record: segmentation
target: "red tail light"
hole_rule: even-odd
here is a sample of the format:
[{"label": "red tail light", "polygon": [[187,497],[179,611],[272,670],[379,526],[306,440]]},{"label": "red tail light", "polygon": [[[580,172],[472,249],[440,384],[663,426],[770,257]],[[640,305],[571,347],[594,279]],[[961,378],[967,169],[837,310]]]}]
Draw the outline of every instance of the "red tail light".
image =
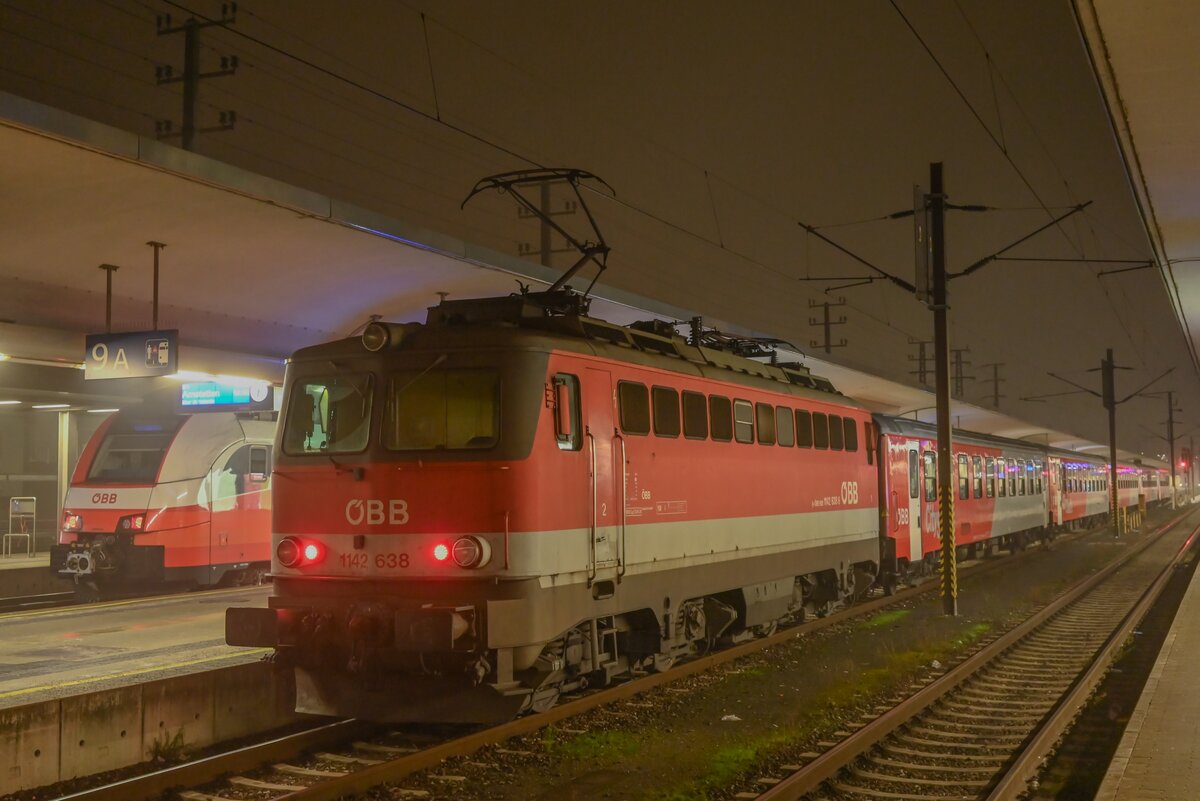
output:
[{"label": "red tail light", "polygon": [[321,543],[312,541],[304,542],[294,537],[284,537],[278,544],[276,548],[276,556],[282,566],[290,568],[307,566],[321,562],[325,555],[325,548]]},{"label": "red tail light", "polygon": [[82,526],[82,516],[76,513],[64,512],[62,524],[62,530],[65,532],[76,532],[81,530]]},{"label": "red tail light", "polygon": [[136,515],[131,515],[120,518],[118,522],[117,530],[121,532],[132,531],[140,531],[144,530],[145,520],[145,514],[138,514]]}]

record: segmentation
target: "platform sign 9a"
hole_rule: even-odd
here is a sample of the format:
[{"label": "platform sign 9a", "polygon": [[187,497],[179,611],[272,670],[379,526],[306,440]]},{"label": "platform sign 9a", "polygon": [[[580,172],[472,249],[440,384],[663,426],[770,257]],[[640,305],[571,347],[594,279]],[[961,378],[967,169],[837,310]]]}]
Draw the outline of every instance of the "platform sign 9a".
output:
[{"label": "platform sign 9a", "polygon": [[178,353],[178,330],[122,333],[94,334],[86,336],[85,360],[85,380],[100,379],[166,376],[177,373]]}]

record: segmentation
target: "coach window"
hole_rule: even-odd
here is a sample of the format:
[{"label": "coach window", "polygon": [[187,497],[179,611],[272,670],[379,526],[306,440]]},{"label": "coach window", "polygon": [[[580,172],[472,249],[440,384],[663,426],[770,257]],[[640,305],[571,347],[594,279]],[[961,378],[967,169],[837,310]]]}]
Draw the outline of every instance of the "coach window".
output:
[{"label": "coach window", "polygon": [[260,482],[267,480],[271,472],[270,461],[270,447],[263,445],[251,445],[249,452],[249,458],[248,479]]},{"label": "coach window", "polygon": [[792,447],[795,442],[794,419],[792,412],[790,408],[780,406],[775,408],[776,422],[777,444],[784,447]]},{"label": "coach window", "polygon": [[919,459],[917,451],[911,449],[908,453],[908,465],[909,471],[908,475],[909,481],[909,496],[912,500],[918,498],[920,477],[919,474]]},{"label": "coach window", "polygon": [[622,381],[618,383],[618,402],[621,428],[626,433],[638,435],[648,435],[650,430],[650,414],[649,393],[645,385],[638,383]]},{"label": "coach window", "polygon": [[654,432],[656,436],[673,438],[679,436],[681,430],[680,405],[677,391],[670,388],[656,386],[652,388]]},{"label": "coach window", "polygon": [[1018,494],[1023,495],[1027,494],[1026,467],[1026,462],[1023,460],[1018,460],[1016,464],[1016,469],[1018,485]]},{"label": "coach window", "polygon": [[964,454],[957,455],[958,473],[958,491],[959,499],[964,500],[969,499],[970,481],[968,463],[968,457]]},{"label": "coach window", "polygon": [[843,428],[842,419],[839,415],[828,415],[829,441],[829,449],[838,451],[843,450],[844,446],[843,436],[844,432]]},{"label": "coach window", "polygon": [[1031,460],[1027,465],[1026,469],[1028,481],[1029,494],[1042,494],[1040,463],[1039,464]]},{"label": "coach window", "polygon": [[796,442],[798,447],[808,448],[813,446],[813,429],[811,415],[808,411],[802,410],[795,411],[796,429]]},{"label": "coach window", "polygon": [[1005,463],[1005,459],[999,458],[996,461],[996,474],[998,481],[998,497],[1007,497],[1007,487]]},{"label": "coach window", "polygon": [[557,446],[560,450],[575,451],[580,450],[582,441],[580,418],[579,385],[578,378],[570,374],[557,373],[553,378],[554,399],[555,435]]},{"label": "coach window", "polygon": [[936,500],[937,492],[937,456],[935,452],[927,451],[924,454],[924,485],[925,501],[932,501]]},{"label": "coach window", "polygon": [[755,403],[755,417],[759,444],[774,445],[776,440],[775,433],[775,418],[774,407],[769,404],[761,403]]},{"label": "coach window", "polygon": [[985,475],[986,497],[991,498],[995,496],[996,489],[995,472],[995,461],[993,457],[987,457],[985,464]]},{"label": "coach window", "polygon": [[708,398],[711,433],[712,440],[727,442],[733,440],[733,423],[731,402],[727,397],[713,395]]},{"label": "coach window", "polygon": [[1017,495],[1016,478],[1016,460],[1012,460],[1007,466],[1008,484],[1008,492],[1010,497]]},{"label": "coach window", "polygon": [[734,410],[734,435],[737,442],[751,444],[754,440],[754,410],[752,404],[745,400],[735,399],[733,404]]},{"label": "coach window", "polygon": [[858,450],[858,441],[856,421],[852,418],[847,417],[842,420],[844,439],[844,450],[848,452],[854,452]]},{"label": "coach window", "polygon": [[973,475],[973,497],[977,499],[982,497],[983,493],[983,482],[982,459],[979,455],[972,457]]},{"label": "coach window", "polygon": [[813,436],[813,443],[815,448],[822,449],[828,449],[830,444],[829,439],[829,432],[828,419],[826,414],[818,412],[812,412]]},{"label": "coach window", "polygon": [[707,402],[704,394],[687,391],[683,391],[682,396],[683,426],[684,437],[691,439],[706,439],[708,434]]}]

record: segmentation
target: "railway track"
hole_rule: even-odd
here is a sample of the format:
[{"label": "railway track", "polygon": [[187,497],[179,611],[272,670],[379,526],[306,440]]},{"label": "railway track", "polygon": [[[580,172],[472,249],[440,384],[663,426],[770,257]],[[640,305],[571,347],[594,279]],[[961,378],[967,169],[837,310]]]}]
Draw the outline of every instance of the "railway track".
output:
[{"label": "railway track", "polygon": [[[469,755],[489,747],[497,748],[506,741],[603,706],[610,705],[657,687],[694,675],[796,637],[796,626],[774,634],[678,665],[668,672],[638,677],[626,683],[578,697],[544,712],[483,730],[466,733],[444,730],[440,737],[387,730],[354,721],[340,721],[281,738],[64,797],[61,801],[138,801],[163,797],[164,792],[191,801],[212,801],[251,798],[279,801],[312,801],[338,798],[383,784],[401,782],[407,776],[435,767],[448,758]],[[887,607],[937,590],[935,581],[863,602],[837,613],[802,624],[799,632],[813,632],[855,617],[872,615]],[[1013,565],[1018,556],[982,562],[962,569],[963,576],[979,575]],[[424,791],[413,790],[408,797],[421,798]],[[449,776],[446,782],[462,781],[466,778]],[[219,787],[208,786],[226,776]],[[405,797],[402,787],[394,797]]]},{"label": "railway track", "polygon": [[1014,801],[1026,791],[1047,752],[1054,746],[1105,672],[1114,655],[1141,620],[1197,538],[1199,511],[1193,511],[1142,543],[1118,561],[1076,586],[1022,625],[1003,635],[913,695],[867,724],[782,780],[770,779],[772,786],[760,795],[749,791],[736,797],[764,801],[924,801],[961,800]]}]

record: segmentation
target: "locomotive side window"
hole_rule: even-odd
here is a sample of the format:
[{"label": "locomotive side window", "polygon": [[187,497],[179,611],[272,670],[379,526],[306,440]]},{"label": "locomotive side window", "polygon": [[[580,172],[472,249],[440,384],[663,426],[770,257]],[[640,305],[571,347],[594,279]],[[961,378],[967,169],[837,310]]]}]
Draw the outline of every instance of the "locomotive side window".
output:
[{"label": "locomotive side window", "polygon": [[618,383],[618,400],[621,430],[626,433],[638,435],[648,435],[650,430],[650,413],[649,392],[644,384],[622,381]]},{"label": "locomotive side window", "polygon": [[759,444],[775,445],[775,418],[774,409],[771,405],[762,403],[755,403],[755,419]]},{"label": "locomotive side window", "polygon": [[678,392],[670,388],[655,386],[652,390],[653,400],[654,430],[655,436],[677,438],[681,430],[680,407]]},{"label": "locomotive side window", "polygon": [[858,450],[857,424],[853,418],[847,417],[843,419],[843,434],[844,450],[848,452],[854,452]]},{"label": "locomotive side window", "polygon": [[391,450],[454,450],[491,448],[497,443],[499,431],[499,376],[492,370],[459,370],[427,371],[400,371],[392,374],[389,381],[384,413],[383,446]]},{"label": "locomotive side window", "polygon": [[821,449],[827,449],[829,446],[829,432],[828,419],[826,414],[818,412],[812,412],[813,443],[814,447]]},{"label": "locomotive side window", "polygon": [[924,483],[925,501],[932,501],[936,500],[937,494],[937,456],[935,452],[927,450],[924,454]]},{"label": "locomotive side window", "polygon": [[707,402],[704,395],[696,392],[684,391],[682,395],[683,429],[685,437],[692,439],[707,439],[708,431]]},{"label": "locomotive side window", "polygon": [[785,447],[792,447],[795,442],[794,417],[790,408],[780,406],[775,408],[777,440],[778,445]]},{"label": "locomotive side window", "polygon": [[735,399],[733,404],[734,412],[734,429],[735,439],[740,443],[752,443],[754,439],[754,412],[752,404],[748,401]]},{"label": "locomotive side window", "polygon": [[979,456],[972,457],[973,476],[973,497],[977,499],[982,497],[983,493],[983,479],[982,458]]},{"label": "locomotive side window", "polygon": [[559,373],[553,377],[554,401],[555,436],[557,447],[561,450],[575,451],[580,450],[582,443],[580,411],[579,380],[575,375]]},{"label": "locomotive side window", "polygon": [[957,454],[958,484],[958,493],[959,499],[965,500],[969,498],[970,480],[968,466],[968,457],[964,454]]},{"label": "locomotive side window", "polygon": [[373,376],[369,374],[344,374],[300,379],[294,384],[283,435],[283,450],[292,455],[346,453],[362,452],[366,447],[369,439],[373,389]]},{"label": "locomotive side window", "polygon": [[918,453],[914,450],[908,451],[908,463],[909,491],[911,499],[917,499],[919,492],[919,487],[920,479],[919,474]]},{"label": "locomotive side window", "polygon": [[996,460],[996,472],[998,480],[998,497],[1007,497],[1007,488],[1005,464],[1005,460],[1001,458]]},{"label": "locomotive side window", "polygon": [[828,418],[829,446],[830,450],[843,450],[844,447],[842,418],[838,415],[831,415]]},{"label": "locomotive side window", "polygon": [[733,429],[732,404],[728,398],[714,395],[709,397],[709,411],[712,440],[727,442],[733,440]]},{"label": "locomotive side window", "polygon": [[989,499],[995,496],[996,488],[996,474],[995,461],[993,457],[987,457],[985,465],[985,479],[986,495]]},{"label": "locomotive side window", "polygon": [[797,410],[795,413],[796,427],[796,441],[798,447],[808,448],[813,446],[813,428],[810,412],[803,410]]}]

